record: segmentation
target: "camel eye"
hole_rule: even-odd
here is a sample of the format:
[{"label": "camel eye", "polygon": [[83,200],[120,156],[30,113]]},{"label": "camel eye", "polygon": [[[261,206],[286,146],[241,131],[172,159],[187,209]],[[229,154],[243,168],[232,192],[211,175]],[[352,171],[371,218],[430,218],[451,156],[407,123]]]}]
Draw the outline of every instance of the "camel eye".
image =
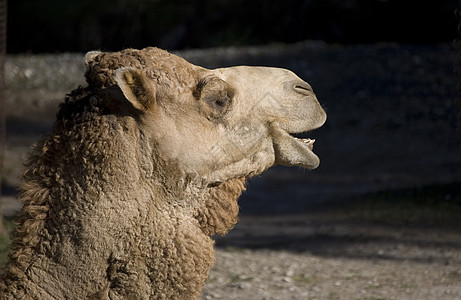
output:
[{"label": "camel eye", "polygon": [[229,105],[231,101],[230,97],[226,95],[216,95],[214,96],[206,97],[205,102],[214,109],[220,112],[224,112],[227,108]]},{"label": "camel eye", "polygon": [[226,82],[216,77],[207,77],[200,80],[197,85],[193,91],[193,95],[200,103],[201,108],[208,117],[214,119],[219,118],[225,114],[231,105],[234,94],[233,88]]}]

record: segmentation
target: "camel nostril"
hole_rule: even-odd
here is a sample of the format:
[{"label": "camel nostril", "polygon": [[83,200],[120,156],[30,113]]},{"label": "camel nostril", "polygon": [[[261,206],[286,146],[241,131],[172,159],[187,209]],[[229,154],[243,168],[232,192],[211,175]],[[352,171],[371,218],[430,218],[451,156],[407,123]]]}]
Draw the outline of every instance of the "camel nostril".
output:
[{"label": "camel nostril", "polygon": [[308,83],[301,81],[302,82],[298,82],[294,83],[293,88],[296,92],[303,94],[308,94],[313,93],[313,89],[312,88]]},{"label": "camel nostril", "polygon": [[294,86],[295,90],[300,90],[312,92],[313,91],[310,85],[306,83],[304,84],[297,84]]}]

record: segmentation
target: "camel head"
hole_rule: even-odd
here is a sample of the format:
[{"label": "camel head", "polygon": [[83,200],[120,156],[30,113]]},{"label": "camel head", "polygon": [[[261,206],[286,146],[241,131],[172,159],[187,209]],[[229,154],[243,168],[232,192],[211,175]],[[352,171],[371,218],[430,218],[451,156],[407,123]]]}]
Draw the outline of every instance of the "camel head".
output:
[{"label": "camel head", "polygon": [[113,53],[89,52],[85,59],[87,66],[86,78],[89,84],[101,89],[104,96],[127,103],[125,110],[134,115],[154,145],[158,155],[167,161],[173,162],[183,176],[199,178],[201,183],[207,186],[214,186],[233,178],[247,178],[262,172],[275,164],[313,169],[319,165],[319,158],[313,151],[313,140],[294,138],[292,134],[307,132],[322,126],[326,119],[326,114],[319,103],[310,85],[288,70],[277,68],[241,66],[209,70],[192,64],[177,56],[156,48],[148,48],[141,50],[129,50]]}]

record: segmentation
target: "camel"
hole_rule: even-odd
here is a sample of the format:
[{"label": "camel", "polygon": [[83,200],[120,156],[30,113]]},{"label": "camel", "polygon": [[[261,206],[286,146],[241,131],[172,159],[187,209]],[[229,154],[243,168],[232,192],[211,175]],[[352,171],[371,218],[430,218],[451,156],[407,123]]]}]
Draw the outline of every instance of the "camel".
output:
[{"label": "camel", "polygon": [[0,280],[0,296],[5,299],[198,299],[215,258],[213,235],[225,235],[237,223],[239,207],[237,201],[248,179],[277,164],[313,169],[319,165],[319,158],[313,151],[313,139],[296,139],[291,134],[305,132],[318,128],[326,121],[326,115],[310,86],[289,70],[277,68],[240,66],[210,70],[190,63],[184,59],[160,49],[151,47],[140,50],[128,49],[118,52],[89,52],[85,57],[87,86],[74,89],[61,104],[51,132],[32,147],[21,187],[20,198],[23,202],[9,255],[10,259]]}]

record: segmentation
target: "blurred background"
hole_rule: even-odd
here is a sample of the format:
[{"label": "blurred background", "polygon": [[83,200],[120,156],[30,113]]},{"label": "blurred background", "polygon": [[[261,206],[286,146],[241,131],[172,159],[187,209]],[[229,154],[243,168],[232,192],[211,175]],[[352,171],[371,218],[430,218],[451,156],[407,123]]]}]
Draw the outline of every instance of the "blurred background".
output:
[{"label": "blurred background", "polygon": [[139,48],[153,45],[170,50],[230,46],[255,45],[271,43],[291,43],[306,40],[321,40],[330,43],[369,43],[387,41],[410,43],[435,43],[452,41],[456,36],[456,20],[453,13],[457,5],[457,0],[300,0],[270,1],[256,0],[251,1],[241,0],[232,1],[218,0],[173,1],[153,0],[90,0],[70,1],[48,0],[9,0],[8,53],[51,53],[67,51],[79,52],[97,49],[112,51],[130,47]]},{"label": "blurred background", "polygon": [[[16,0],[8,2],[8,37],[5,70],[6,93],[5,100],[7,126],[2,184],[2,208],[4,216],[13,217],[20,206],[16,198],[19,179],[30,144],[50,129],[58,106],[65,94],[84,83],[83,53],[91,50],[116,51],[126,48],[161,47],[182,56],[191,62],[209,68],[237,65],[264,65],[290,69],[312,85],[328,116],[325,126],[305,136],[317,139],[314,150],[321,158],[321,167],[312,171],[277,166],[249,182],[248,189],[240,199],[241,221],[228,236],[216,242],[220,249],[292,250],[320,257],[344,257],[350,259],[364,259],[371,264],[381,260],[393,266],[392,274],[404,274],[398,270],[401,261],[410,263],[409,269],[430,269],[427,278],[413,279],[409,288],[389,288],[390,296],[381,289],[367,290],[370,299],[457,299],[443,296],[447,282],[461,294],[461,193],[460,142],[458,136],[457,80],[454,74],[458,59],[454,42],[458,35],[455,11],[459,6],[457,0],[319,0],[249,1],[199,0],[193,1],[115,0],[107,1]],[[324,291],[337,289],[338,276],[333,275],[327,286]],[[421,289],[434,288],[427,298]],[[242,290],[228,285],[228,292]],[[405,275],[408,279],[423,271]]]}]

